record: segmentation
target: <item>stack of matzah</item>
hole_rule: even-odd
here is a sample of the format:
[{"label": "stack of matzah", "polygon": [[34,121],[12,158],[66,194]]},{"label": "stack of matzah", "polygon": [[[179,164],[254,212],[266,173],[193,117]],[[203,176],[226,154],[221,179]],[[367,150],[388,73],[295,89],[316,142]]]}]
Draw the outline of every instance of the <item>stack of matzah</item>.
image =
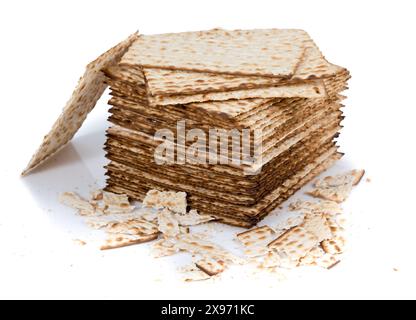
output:
[{"label": "stack of matzah", "polygon": [[[340,157],[334,140],[339,132],[342,118],[340,92],[345,89],[349,74],[346,69],[328,63],[308,35],[302,30],[274,30],[226,31],[217,29],[212,31],[144,36],[139,36],[118,64],[104,70],[111,89],[111,122],[106,145],[107,157],[111,160],[107,167],[108,183],[107,190],[128,195],[141,201],[150,189],[184,191],[188,193],[191,206],[203,213],[213,215],[225,223],[246,227],[254,225],[296,191]],[[208,164],[181,162],[175,152],[175,164],[156,164],[155,152],[161,141],[155,137],[156,131],[168,129],[176,134],[173,147],[178,150],[179,142],[184,139],[187,147],[194,143],[179,135],[178,124],[185,121],[186,130],[201,129],[209,136],[209,129],[261,130],[261,157],[251,163],[232,164],[229,153],[230,164]],[[254,143],[253,133],[249,139]]]},{"label": "stack of matzah", "polygon": [[[110,120],[113,124],[109,130],[106,146],[107,155],[110,160],[107,169],[109,191],[128,195],[141,201],[150,189],[183,191],[188,192],[190,205],[203,214],[215,215],[222,222],[247,227],[254,225],[302,186],[341,157],[334,141],[341,127],[341,92],[345,90],[349,74],[346,69],[328,63],[307,33],[301,30],[273,30],[229,31],[215,29],[210,31],[146,36],[134,34],[89,64],[85,73],[60,116],[23,173],[30,173],[63,148],[72,138],[109,83],[112,92]],[[193,139],[187,141],[189,129],[197,129],[209,138],[209,131],[224,132],[250,130],[250,147],[241,149],[237,156],[245,161],[237,163],[232,147],[219,155],[209,149],[203,155],[207,159],[218,158],[216,162],[195,162],[182,159],[183,151],[192,152]],[[156,152],[163,142],[157,134],[166,130],[174,135],[168,150],[182,151],[174,153],[173,164],[160,165]],[[253,161],[246,161],[246,157],[254,154]]]}]

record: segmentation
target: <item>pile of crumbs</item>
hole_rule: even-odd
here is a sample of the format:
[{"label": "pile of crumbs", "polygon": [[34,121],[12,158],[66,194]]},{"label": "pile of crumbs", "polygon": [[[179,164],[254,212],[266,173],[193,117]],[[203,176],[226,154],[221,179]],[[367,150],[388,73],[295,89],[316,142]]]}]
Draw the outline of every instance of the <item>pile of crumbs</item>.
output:
[{"label": "pile of crumbs", "polygon": [[[316,199],[312,201],[297,200],[289,204],[289,209],[293,215],[276,225],[263,225],[235,235],[235,239],[240,243],[241,256],[237,256],[210,240],[208,234],[192,233],[190,227],[208,223],[216,220],[215,216],[201,215],[195,210],[188,210],[186,192],[149,190],[140,208],[130,203],[128,196],[99,190],[92,192],[89,201],[72,192],[63,193],[60,197],[60,202],[77,210],[78,215],[82,216],[89,227],[104,231],[107,237],[100,250],[109,250],[153,241],[150,252],[155,259],[174,255],[181,252],[186,252],[193,256],[193,263],[178,270],[184,275],[184,281],[201,281],[218,277],[232,265],[254,264],[260,269],[275,272],[281,269],[291,269],[302,266],[312,266],[330,269],[339,263],[346,246],[346,218],[341,205],[348,197],[352,190],[361,180],[364,175],[364,170],[353,170],[343,174],[325,177],[314,182],[312,190],[306,193]],[[81,239],[76,241],[85,245]]]}]

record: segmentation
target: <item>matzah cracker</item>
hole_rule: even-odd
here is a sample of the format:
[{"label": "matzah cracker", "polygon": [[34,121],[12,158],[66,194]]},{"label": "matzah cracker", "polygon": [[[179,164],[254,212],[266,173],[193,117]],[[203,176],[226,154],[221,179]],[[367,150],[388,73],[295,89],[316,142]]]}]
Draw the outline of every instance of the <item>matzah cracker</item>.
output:
[{"label": "matzah cracker", "polygon": [[105,239],[105,244],[101,246],[100,250],[107,250],[120,248],[133,245],[149,242],[157,239],[158,238],[158,234],[145,235],[137,235],[119,234],[115,234],[109,233],[106,240]]},{"label": "matzah cracker", "polygon": [[178,220],[176,219],[174,214],[168,209],[164,209],[159,213],[158,218],[158,226],[159,230],[164,236],[169,237],[174,237],[178,236],[181,232],[180,231]]},{"label": "matzah cracker", "polygon": [[44,138],[43,142],[21,175],[26,175],[62,149],[72,138],[78,130],[103,93],[107,86],[105,82],[105,77],[101,70],[102,69],[118,63],[129,47],[137,39],[138,35],[136,32],[127,39],[111,49],[89,64],[83,76],[80,80],[71,98],[66,105],[62,113],[57,120],[50,131]]},{"label": "matzah cracker", "polygon": [[103,202],[105,205],[105,212],[108,214],[118,214],[131,213],[135,208],[132,204],[131,206],[127,195],[121,194],[116,194],[109,192],[103,192]]},{"label": "matzah cracker", "polygon": [[307,214],[305,217],[304,221],[300,226],[304,229],[316,236],[319,242],[330,239],[332,236],[332,234],[327,222],[327,220],[324,214]]},{"label": "matzah cracker", "polygon": [[154,190],[150,190],[146,195],[143,201],[143,206],[145,207],[159,209],[166,208],[172,211],[172,212],[185,215],[186,214],[187,204],[186,196],[187,196],[185,192],[163,191]]},{"label": "matzah cracker", "polygon": [[333,201],[340,203],[345,201],[351,193],[353,186],[357,185],[361,180],[364,175],[365,171],[363,170],[353,170],[343,174],[332,176],[328,176],[322,179],[317,180],[314,184],[315,188],[307,193],[308,194],[315,197]]},{"label": "matzah cracker", "polygon": [[260,265],[261,268],[265,268],[272,269],[276,268],[291,269],[295,268],[298,264],[297,259],[292,259],[289,255],[282,251],[275,250],[271,250],[264,256],[263,260]]},{"label": "matzah cracker", "polygon": [[179,225],[184,226],[193,226],[198,225],[212,221],[216,219],[215,217],[208,215],[202,215],[197,212],[197,210],[190,210],[189,212],[184,215],[175,215],[176,220],[178,221]]},{"label": "matzah cracker", "polygon": [[258,227],[245,232],[241,233],[236,236],[239,241],[245,246],[244,253],[247,256],[252,258],[262,256],[268,253],[269,249],[268,250],[267,244],[271,242],[272,240],[276,238],[277,234],[273,229],[268,226],[261,226],[263,227]]},{"label": "matzah cracker", "polygon": [[344,174],[340,174],[335,176],[328,176],[315,182],[315,188],[307,193],[308,194],[314,197],[320,198],[333,201],[340,203],[345,201],[351,193],[353,186],[356,186],[361,180],[364,175],[365,171],[363,170],[352,170]]},{"label": "matzah cracker", "polygon": [[142,208],[137,210],[137,214],[143,219],[150,222],[155,223],[157,223],[158,215],[159,215],[159,211],[153,209],[143,208]]},{"label": "matzah cracker", "polygon": [[326,253],[335,255],[343,253],[345,251],[346,241],[344,237],[340,235],[325,241],[324,241],[320,244]]},{"label": "matzah cracker", "polygon": [[122,64],[161,68],[243,75],[262,75],[289,78],[294,74],[305,51],[304,44],[310,39],[306,32],[299,30],[268,29],[260,30],[238,30],[230,31],[216,29],[208,31],[191,32],[141,36],[137,39],[121,61]]},{"label": "matzah cracker", "polygon": [[90,216],[95,215],[95,210],[93,206],[86,200],[82,198],[77,194],[73,192],[65,192],[60,195],[59,199],[60,203],[64,204],[65,205],[78,210],[82,214],[80,215]]},{"label": "matzah cracker", "polygon": [[268,240],[269,238],[275,234],[274,230],[268,226],[261,226],[263,227],[258,227],[242,233],[237,234],[237,239],[241,241],[243,245],[248,246],[256,245],[257,244],[261,244]]},{"label": "matzah cracker", "polygon": [[314,202],[301,200],[297,200],[297,201],[290,203],[289,208],[292,211],[299,211],[303,213],[322,213],[328,215],[333,215],[342,214],[343,210],[339,203],[332,201],[324,201],[326,200]]},{"label": "matzah cracker", "polygon": [[183,274],[182,279],[186,282],[203,281],[207,280],[211,278],[208,274],[199,269],[195,264],[188,266],[179,269],[179,272]]},{"label": "matzah cracker", "polygon": [[175,240],[171,238],[167,238],[169,239],[161,239],[159,240],[151,246],[151,256],[155,258],[159,258],[164,257],[171,256],[179,252],[179,250],[175,245]]},{"label": "matzah cracker", "polygon": [[291,216],[284,220],[274,226],[273,227],[274,230],[283,230],[285,231],[297,226],[298,226],[303,223],[305,216],[304,214],[299,214],[297,215]]},{"label": "matzah cracker", "polygon": [[334,266],[339,263],[340,260],[335,256],[331,254],[326,253],[320,246],[313,248],[305,257],[300,260],[299,266],[315,266],[327,269],[331,269]]},{"label": "matzah cracker", "polygon": [[105,231],[108,233],[122,234],[135,235],[154,235],[160,233],[157,225],[141,219],[132,219],[127,221],[121,222],[115,222],[110,224],[105,227]]},{"label": "matzah cracker", "polygon": [[206,257],[196,262],[195,264],[200,270],[204,272],[210,276],[214,276],[219,274],[225,271],[226,267],[226,263],[223,261],[219,259],[214,259],[210,257]]},{"label": "matzah cracker", "polygon": [[312,233],[301,227],[294,227],[272,242],[268,246],[269,248],[274,250],[281,251],[287,254],[291,260],[295,260],[297,261],[302,258],[314,247],[319,243],[318,238]]},{"label": "matzah cracker", "polygon": [[176,246],[181,250],[192,254],[199,255],[205,257],[210,257],[216,259],[220,259],[226,262],[236,263],[239,264],[243,264],[245,261],[233,255],[221,247],[196,235],[190,234],[185,235],[181,235],[177,237],[177,242]]},{"label": "matzah cracker", "polygon": [[348,184],[344,185],[339,185],[341,186],[323,188],[323,187],[316,188],[310,191],[306,192],[306,194],[307,194],[314,197],[323,199],[333,201],[340,203],[345,201],[349,196],[352,190],[352,184]]},{"label": "matzah cracker", "polygon": [[236,100],[253,99],[286,98],[321,98],[326,97],[326,90],[323,81],[315,80],[308,83],[301,83],[275,87],[262,88],[243,90],[237,90],[222,92],[217,92],[191,95],[171,96],[149,96],[149,102],[153,105],[158,105],[162,106],[167,105],[185,104],[199,102]]},{"label": "matzah cracker", "polygon": [[127,221],[136,219],[141,218],[140,216],[135,213],[135,211],[131,212],[133,213],[127,214],[119,214],[107,215],[103,215],[88,217],[85,221],[87,225],[88,226],[94,229],[102,229],[108,226],[109,225],[116,223],[122,223],[127,222]]}]

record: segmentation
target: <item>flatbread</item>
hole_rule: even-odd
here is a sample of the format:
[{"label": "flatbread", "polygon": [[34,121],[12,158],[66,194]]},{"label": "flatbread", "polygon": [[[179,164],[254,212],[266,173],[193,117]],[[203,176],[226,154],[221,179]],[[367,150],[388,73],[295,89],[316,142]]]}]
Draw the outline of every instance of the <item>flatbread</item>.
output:
[{"label": "flatbread", "polygon": [[187,208],[187,199],[186,201],[187,194],[184,192],[165,191],[153,190],[149,190],[145,197],[143,201],[143,206],[148,208],[152,208],[159,209],[166,208],[175,213],[185,215]]},{"label": "flatbread", "polygon": [[226,263],[222,260],[214,259],[210,257],[207,257],[202,259],[195,263],[195,264],[200,270],[204,272],[210,276],[214,276],[219,274],[225,271],[226,267]]},{"label": "flatbread", "polygon": [[158,218],[158,228],[161,233],[166,237],[175,237],[179,235],[181,233],[180,230],[178,221],[170,210],[165,208],[159,213]]},{"label": "flatbread", "polygon": [[294,211],[299,211],[303,213],[323,213],[327,215],[335,215],[343,213],[343,210],[339,203],[332,201],[324,201],[326,200],[314,202],[310,201],[298,200],[293,202],[289,206],[289,210]]},{"label": "flatbread", "polygon": [[74,209],[78,210],[81,214],[81,215],[90,216],[95,215],[95,208],[86,200],[81,197],[77,194],[73,192],[65,192],[60,195],[59,199],[60,203],[61,203]]},{"label": "flatbread", "polygon": [[110,233],[105,241],[105,243],[101,246],[100,250],[107,250],[120,248],[148,242],[155,240],[158,238],[158,234],[142,235],[115,234],[111,233]]},{"label": "flatbread", "polygon": [[103,203],[105,206],[104,212],[107,214],[124,214],[131,213],[135,208],[135,206],[130,205],[130,203],[127,195],[121,194],[117,194],[109,192],[103,192],[102,199]]},{"label": "flatbread", "polygon": [[193,226],[198,225],[212,221],[217,219],[213,216],[209,215],[203,215],[198,213],[197,210],[190,210],[189,212],[184,215],[175,215],[176,220],[177,220],[180,226]]},{"label": "flatbread", "polygon": [[314,184],[315,188],[307,193],[307,194],[317,198],[333,201],[339,203],[344,202],[349,196],[354,186],[356,186],[361,180],[365,173],[365,170],[353,170],[346,173],[334,176],[328,176],[318,180]]},{"label": "flatbread", "polygon": [[186,235],[178,235],[177,240],[176,247],[183,251],[206,258],[207,257],[224,261],[225,262],[241,264],[245,261],[233,255],[218,245],[204,239],[196,235],[192,234],[188,234]]},{"label": "flatbread", "polygon": [[150,96],[148,97],[150,105],[158,105],[162,106],[169,105],[185,104],[199,102],[236,100],[253,99],[262,98],[260,99],[279,98],[323,98],[327,96],[325,87],[323,81],[319,80],[314,80],[307,83],[299,83],[282,86],[229,91],[198,94],[192,95],[168,96]]},{"label": "flatbread", "polygon": [[151,256],[155,258],[159,258],[164,257],[171,256],[179,252],[179,250],[175,245],[175,240],[171,238],[166,238],[168,239],[161,239],[152,245],[151,250]]},{"label": "flatbread", "polygon": [[105,227],[105,231],[108,233],[120,234],[133,235],[141,236],[142,235],[155,235],[159,233],[159,230],[157,225],[141,219],[133,219],[121,222],[117,222],[111,223]]},{"label": "flatbread", "polygon": [[307,214],[304,219],[303,223],[299,226],[306,230],[312,234],[318,239],[318,243],[319,243],[325,240],[331,239],[332,235],[331,231],[328,225],[327,220],[324,214]]},{"label": "flatbread", "polygon": [[218,29],[207,31],[176,33],[140,36],[123,58],[121,62],[123,64],[166,69],[176,69],[226,74],[267,76],[289,78],[293,75],[304,53],[305,43],[311,38],[302,30],[267,29],[261,30],[239,30],[229,31]]},{"label": "flatbread", "polygon": [[319,239],[315,235],[304,228],[298,226],[291,229],[275,240],[271,242],[268,246],[269,248],[274,250],[283,252],[288,255],[291,260],[298,261],[302,258],[314,247],[319,243]]},{"label": "flatbread", "polygon": [[247,256],[252,258],[266,255],[269,251],[267,244],[271,242],[277,235],[273,229],[268,226],[264,226],[260,227],[257,227],[248,231],[239,234],[235,237],[243,244],[244,248],[244,254]]},{"label": "flatbread", "polygon": [[195,282],[208,280],[212,277],[200,269],[194,264],[192,264],[192,265],[184,267],[179,270],[182,275],[182,277],[183,281],[188,282]]},{"label": "flatbread", "polygon": [[84,74],[81,78],[71,98],[66,105],[62,113],[59,117],[35,154],[22,174],[23,176],[29,173],[63,148],[72,138],[78,130],[103,93],[107,86],[105,82],[105,77],[101,70],[106,67],[118,63],[132,43],[139,37],[136,32],[128,38],[99,57],[88,65]]}]

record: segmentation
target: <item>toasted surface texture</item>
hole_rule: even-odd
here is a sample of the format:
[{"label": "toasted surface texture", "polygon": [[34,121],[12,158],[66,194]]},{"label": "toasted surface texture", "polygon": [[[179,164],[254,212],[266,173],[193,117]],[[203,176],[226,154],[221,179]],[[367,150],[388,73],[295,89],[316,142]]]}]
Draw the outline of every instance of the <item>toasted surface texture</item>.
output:
[{"label": "toasted surface texture", "polygon": [[293,75],[303,55],[305,43],[310,39],[305,31],[292,29],[235,30],[231,31],[216,29],[207,31],[176,33],[140,36],[122,60],[122,63],[150,67],[208,72],[228,74],[253,75],[262,75],[280,77],[289,77]]}]

